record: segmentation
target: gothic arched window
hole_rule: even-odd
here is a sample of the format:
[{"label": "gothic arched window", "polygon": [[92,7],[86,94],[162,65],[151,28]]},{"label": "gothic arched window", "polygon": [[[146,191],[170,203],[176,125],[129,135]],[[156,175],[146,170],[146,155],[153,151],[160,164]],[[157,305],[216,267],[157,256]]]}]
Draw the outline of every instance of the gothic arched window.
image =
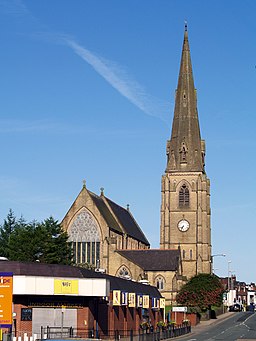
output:
[{"label": "gothic arched window", "polygon": [[89,264],[95,266],[99,266],[100,258],[100,230],[96,220],[91,213],[84,209],[83,208],[76,216],[68,231],[69,236],[69,240],[72,245],[74,257],[74,262],[77,264]]},{"label": "gothic arched window", "polygon": [[187,206],[185,207],[189,206],[189,190],[185,184],[181,186],[179,193],[179,206]]},{"label": "gothic arched window", "polygon": [[163,290],[164,288],[164,278],[162,276],[158,276],[156,279],[156,286],[158,289],[159,290]]}]

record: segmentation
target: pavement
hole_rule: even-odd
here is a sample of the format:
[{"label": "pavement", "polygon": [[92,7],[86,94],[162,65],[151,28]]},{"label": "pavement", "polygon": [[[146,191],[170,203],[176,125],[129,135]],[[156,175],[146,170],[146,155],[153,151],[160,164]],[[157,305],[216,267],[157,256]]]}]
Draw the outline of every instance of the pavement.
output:
[{"label": "pavement", "polygon": [[214,319],[210,319],[205,321],[201,321],[200,323],[195,326],[192,326],[191,329],[191,333],[194,333],[202,330],[207,328],[208,326],[215,325],[226,319],[231,317],[233,314],[237,314],[234,312],[226,312],[216,317],[218,318]]}]

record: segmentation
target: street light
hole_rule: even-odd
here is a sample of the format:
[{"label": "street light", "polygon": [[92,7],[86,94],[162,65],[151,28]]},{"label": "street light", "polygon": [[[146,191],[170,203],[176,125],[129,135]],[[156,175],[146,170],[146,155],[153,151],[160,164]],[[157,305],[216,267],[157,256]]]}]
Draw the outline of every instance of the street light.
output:
[{"label": "street light", "polygon": [[225,257],[227,255],[223,253],[221,254],[217,254],[211,255],[210,261],[211,263],[211,272],[213,275],[213,258],[219,256]]}]

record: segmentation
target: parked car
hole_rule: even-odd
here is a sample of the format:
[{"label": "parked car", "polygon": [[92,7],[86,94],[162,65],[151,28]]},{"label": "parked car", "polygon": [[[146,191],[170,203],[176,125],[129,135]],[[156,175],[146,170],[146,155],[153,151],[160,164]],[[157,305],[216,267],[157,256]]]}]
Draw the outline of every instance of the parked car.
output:
[{"label": "parked car", "polygon": [[253,312],[255,311],[255,305],[252,303],[246,307],[246,311],[250,311]]},{"label": "parked car", "polygon": [[237,312],[242,311],[242,306],[238,304],[233,304],[235,305],[229,306],[229,311],[232,312]]}]

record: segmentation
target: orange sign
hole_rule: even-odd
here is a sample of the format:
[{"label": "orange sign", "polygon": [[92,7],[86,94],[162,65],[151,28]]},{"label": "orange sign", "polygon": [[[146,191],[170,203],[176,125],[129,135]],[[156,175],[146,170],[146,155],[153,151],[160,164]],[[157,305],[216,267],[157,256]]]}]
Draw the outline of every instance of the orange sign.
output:
[{"label": "orange sign", "polygon": [[12,306],[13,284],[13,274],[8,272],[0,272],[0,327],[4,327],[9,328],[12,326]]}]

